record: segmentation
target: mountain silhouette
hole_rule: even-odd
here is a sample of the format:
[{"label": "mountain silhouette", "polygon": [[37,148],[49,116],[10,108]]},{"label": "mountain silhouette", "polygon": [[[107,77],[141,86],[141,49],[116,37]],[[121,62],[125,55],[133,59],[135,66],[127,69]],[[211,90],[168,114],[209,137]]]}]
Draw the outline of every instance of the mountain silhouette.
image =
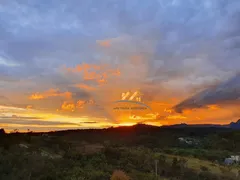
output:
[{"label": "mountain silhouette", "polygon": [[236,123],[232,122],[233,123],[230,123],[229,127],[233,129],[240,129],[240,118]]}]

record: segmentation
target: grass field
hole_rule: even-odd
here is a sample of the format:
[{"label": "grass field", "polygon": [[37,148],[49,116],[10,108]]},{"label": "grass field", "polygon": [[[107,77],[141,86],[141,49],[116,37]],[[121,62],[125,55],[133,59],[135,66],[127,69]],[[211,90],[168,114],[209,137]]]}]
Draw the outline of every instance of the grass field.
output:
[{"label": "grass field", "polygon": [[163,153],[157,153],[157,156],[164,156],[166,157],[168,162],[171,163],[174,158],[183,159],[187,160],[187,164],[188,168],[194,169],[195,170],[199,172],[201,171],[202,167],[205,167],[210,171],[215,174],[221,175],[225,173],[229,173],[233,175],[237,175],[238,172],[240,168],[238,167],[233,167],[229,168],[225,166],[220,165],[209,161],[197,159],[198,158],[185,157],[181,156],[171,155]]}]

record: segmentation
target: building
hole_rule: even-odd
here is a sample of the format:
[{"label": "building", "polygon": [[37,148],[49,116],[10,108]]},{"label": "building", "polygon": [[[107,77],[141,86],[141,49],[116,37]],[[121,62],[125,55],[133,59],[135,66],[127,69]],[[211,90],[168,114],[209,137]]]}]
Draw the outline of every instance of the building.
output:
[{"label": "building", "polygon": [[240,156],[238,155],[234,155],[236,156],[231,156],[231,159],[235,161],[236,162],[240,162]]},{"label": "building", "polygon": [[194,139],[195,138],[191,138],[185,137],[186,138],[181,137],[177,139],[181,142],[184,143],[191,145],[197,145],[199,143],[198,140]]},{"label": "building", "polygon": [[226,158],[224,162],[225,165],[231,165],[235,162],[230,158]]},{"label": "building", "polygon": [[235,155],[231,156],[230,158],[226,158],[224,162],[226,165],[230,165],[235,163],[239,163],[240,161],[240,156],[238,155],[233,156]]}]

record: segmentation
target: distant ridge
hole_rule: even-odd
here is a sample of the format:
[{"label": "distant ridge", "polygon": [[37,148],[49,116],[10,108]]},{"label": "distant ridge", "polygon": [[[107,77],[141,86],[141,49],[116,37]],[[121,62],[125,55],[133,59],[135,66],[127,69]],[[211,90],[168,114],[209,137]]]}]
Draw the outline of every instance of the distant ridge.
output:
[{"label": "distant ridge", "polygon": [[124,128],[129,129],[133,128],[137,129],[152,128],[158,128],[156,127],[163,128],[194,128],[218,128],[235,129],[240,129],[240,119],[236,122],[232,122],[229,124],[222,125],[218,124],[188,124],[184,123],[178,124],[168,125],[164,125],[160,127],[158,126],[154,126],[140,123],[135,125],[126,127],[127,126],[120,126],[115,128]]},{"label": "distant ridge", "polygon": [[186,124],[184,123],[172,125],[164,126],[161,127],[177,128],[193,127],[197,127],[201,128],[199,127],[206,128],[210,127],[217,128],[225,128],[236,129],[240,129],[240,119],[236,122],[232,122],[229,124],[224,125],[216,124]]},{"label": "distant ridge", "polygon": [[233,122],[229,124],[229,127],[233,129],[240,129],[240,119],[235,123]]},{"label": "distant ridge", "polygon": [[[216,124],[188,124],[184,123],[178,124],[169,125],[159,126],[150,125],[142,123],[139,123],[132,126],[124,126],[112,127],[108,127],[101,129],[97,128],[87,129],[69,129],[57,131],[41,132],[27,132],[27,133],[36,134],[41,134],[39,135],[48,134],[59,134],[70,133],[75,132],[73,133],[84,132],[90,132],[88,133],[95,132],[118,132],[138,131],[145,132],[157,131],[161,129],[182,129],[186,128],[187,129],[196,128],[198,129],[203,128],[210,129],[210,133],[211,132],[215,130],[211,130],[211,128],[215,128],[222,130],[240,130],[240,119],[236,122],[232,122],[229,124],[224,125]],[[5,134],[5,133],[4,129],[0,129],[0,136]],[[23,134],[27,134],[24,132],[22,132]],[[17,132],[20,133],[21,133],[21,132]]]}]

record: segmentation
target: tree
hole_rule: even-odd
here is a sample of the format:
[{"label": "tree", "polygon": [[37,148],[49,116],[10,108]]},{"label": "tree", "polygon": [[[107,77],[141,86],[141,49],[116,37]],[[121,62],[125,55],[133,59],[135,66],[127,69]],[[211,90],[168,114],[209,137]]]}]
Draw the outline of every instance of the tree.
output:
[{"label": "tree", "polygon": [[2,127],[0,130],[0,135],[5,135],[5,131]]}]

